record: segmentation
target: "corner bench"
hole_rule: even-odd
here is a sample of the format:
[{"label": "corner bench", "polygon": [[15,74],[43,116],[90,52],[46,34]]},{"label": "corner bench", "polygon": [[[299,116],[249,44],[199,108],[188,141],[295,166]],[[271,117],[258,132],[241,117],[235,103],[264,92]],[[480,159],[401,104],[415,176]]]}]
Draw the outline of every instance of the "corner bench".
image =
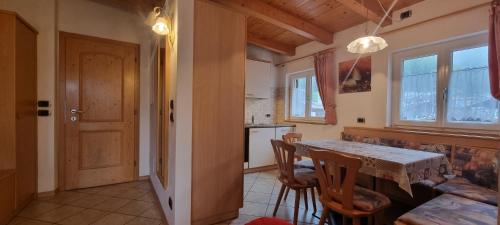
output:
[{"label": "corner bench", "polygon": [[457,196],[448,194],[444,194],[414,209],[398,218],[394,225],[468,225],[472,224],[479,225],[497,225],[497,207]]},{"label": "corner bench", "polygon": [[[450,162],[452,171],[457,177],[448,181],[443,177],[426,177],[424,181],[411,186],[416,189],[423,190],[433,194],[426,194],[430,197],[435,193],[448,193],[472,199],[496,206],[498,201],[496,197],[498,192],[498,166],[497,154],[500,150],[500,135],[494,134],[468,134],[455,132],[412,130],[397,128],[375,128],[345,127],[342,136],[342,140],[410,149],[414,150],[427,151],[445,154]],[[411,197],[399,192],[397,188],[390,185],[386,185],[384,193],[391,192],[391,196],[397,195],[406,201],[412,201]],[[428,199],[422,199],[415,205],[419,205]],[[443,174],[448,171],[442,171]]]}]

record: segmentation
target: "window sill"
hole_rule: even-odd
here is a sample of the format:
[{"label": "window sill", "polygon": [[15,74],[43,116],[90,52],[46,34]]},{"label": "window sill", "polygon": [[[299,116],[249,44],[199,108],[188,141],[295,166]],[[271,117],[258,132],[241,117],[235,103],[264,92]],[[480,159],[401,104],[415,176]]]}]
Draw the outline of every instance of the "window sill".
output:
[{"label": "window sill", "polygon": [[285,122],[290,123],[300,123],[307,124],[324,125],[328,125],[325,121],[321,121],[309,120],[285,120]]},{"label": "window sill", "polygon": [[447,133],[447,132],[451,133],[467,135],[484,136],[489,136],[498,137],[498,130],[492,129],[478,129],[454,127],[445,127],[429,126],[407,125],[397,124],[394,124],[385,128],[387,129],[406,130],[413,131],[442,132]]}]

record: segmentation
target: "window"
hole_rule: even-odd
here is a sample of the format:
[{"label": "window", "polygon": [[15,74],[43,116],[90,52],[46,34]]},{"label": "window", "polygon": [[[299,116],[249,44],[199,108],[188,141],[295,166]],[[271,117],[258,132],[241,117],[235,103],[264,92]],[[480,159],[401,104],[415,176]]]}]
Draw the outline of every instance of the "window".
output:
[{"label": "window", "polygon": [[325,115],[321,99],[319,93],[315,75],[313,70],[308,70],[306,71],[290,75],[289,76],[289,113],[289,119],[296,120],[323,120]]},{"label": "window", "polygon": [[397,125],[409,125],[457,128],[457,127],[475,129],[500,129],[499,115],[500,109],[500,103],[492,97],[490,93],[487,37],[485,33],[455,40],[404,51],[398,52],[393,55],[392,116],[392,124]]}]

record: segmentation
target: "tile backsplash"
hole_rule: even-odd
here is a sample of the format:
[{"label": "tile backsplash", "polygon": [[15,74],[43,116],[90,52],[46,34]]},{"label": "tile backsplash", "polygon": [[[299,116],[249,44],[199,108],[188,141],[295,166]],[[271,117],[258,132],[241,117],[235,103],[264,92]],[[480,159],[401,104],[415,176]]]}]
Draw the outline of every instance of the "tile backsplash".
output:
[{"label": "tile backsplash", "polygon": [[[270,98],[262,99],[246,98],[245,103],[245,123],[252,123],[252,114],[254,117],[254,123],[259,124],[266,123],[264,124],[277,123],[276,111],[277,113],[276,96],[277,92],[274,87]],[[270,117],[266,117],[266,114],[270,114]]]}]

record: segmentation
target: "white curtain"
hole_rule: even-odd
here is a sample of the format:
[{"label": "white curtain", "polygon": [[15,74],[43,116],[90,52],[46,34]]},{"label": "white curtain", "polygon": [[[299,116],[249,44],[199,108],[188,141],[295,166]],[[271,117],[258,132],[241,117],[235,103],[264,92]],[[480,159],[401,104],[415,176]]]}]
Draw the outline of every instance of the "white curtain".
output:
[{"label": "white curtain", "polygon": [[498,121],[498,107],[499,103],[492,96],[490,92],[490,84],[488,67],[478,68],[466,69],[452,72],[449,85],[448,96],[447,118],[449,122],[475,122],[494,123]]}]

